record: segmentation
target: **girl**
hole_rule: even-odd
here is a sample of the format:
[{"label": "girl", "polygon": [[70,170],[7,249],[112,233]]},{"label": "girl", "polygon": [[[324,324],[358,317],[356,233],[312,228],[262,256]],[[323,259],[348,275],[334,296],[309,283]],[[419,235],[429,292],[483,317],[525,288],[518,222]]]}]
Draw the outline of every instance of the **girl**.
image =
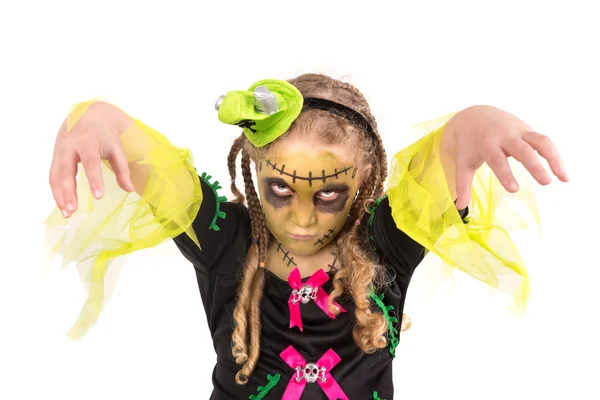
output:
[{"label": "girl", "polygon": [[[450,264],[493,286],[513,294],[517,305],[524,306],[529,288],[528,274],[503,225],[493,214],[502,203],[494,179],[486,179],[485,161],[506,190],[515,193],[519,188],[506,161],[509,155],[520,161],[541,185],[551,180],[535,152],[546,158],[553,173],[565,183],[568,179],[559,156],[551,141],[508,113],[492,107],[474,106],[440,120],[427,136],[395,155],[386,192],[387,158],[367,101],[355,87],[323,75],[305,74],[290,81],[266,80],[219,98],[216,105],[220,121],[241,127],[243,132],[234,142],[227,160],[234,199],[230,202],[217,194],[220,185],[194,169],[190,151],[174,147],[162,135],[112,105],[94,100],[77,105],[65,120],[57,139],[49,178],[58,208],[48,219],[48,228],[60,230],[53,250],[68,260],[77,261],[89,286],[89,298],[69,335],[79,339],[94,324],[106,298],[110,262],[115,258],[172,238],[185,257],[194,265],[217,357],[213,375],[213,399],[347,399],[394,398],[391,363],[398,343],[401,316],[411,275],[429,250]],[[122,191],[105,190],[101,160],[113,172]],[[78,161],[82,162],[91,192],[75,182]],[[244,194],[238,188],[236,161],[240,154]]]}]

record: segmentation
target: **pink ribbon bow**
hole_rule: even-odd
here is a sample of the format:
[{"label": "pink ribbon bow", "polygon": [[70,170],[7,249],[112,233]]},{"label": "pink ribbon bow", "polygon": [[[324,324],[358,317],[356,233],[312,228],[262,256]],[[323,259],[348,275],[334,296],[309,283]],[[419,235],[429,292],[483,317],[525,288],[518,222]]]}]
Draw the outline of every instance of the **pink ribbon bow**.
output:
[{"label": "pink ribbon bow", "polygon": [[[300,303],[306,304],[312,299],[330,318],[335,319],[336,315],[329,310],[328,303],[329,295],[320,287],[329,280],[329,276],[322,269],[313,274],[304,284],[299,270],[296,266],[291,272],[288,277],[288,283],[293,290],[289,298],[288,303],[290,314],[290,328],[298,326],[301,332],[303,329],[300,307]],[[342,312],[347,312],[337,302],[333,302]]]},{"label": "pink ribbon bow", "polygon": [[307,383],[318,383],[328,398],[330,400],[348,400],[348,398],[336,381],[330,374],[330,370],[340,362],[341,358],[330,348],[316,363],[307,363],[304,359],[291,344],[280,355],[287,365],[297,371],[290,380],[283,395],[282,400],[299,400],[301,397]]}]

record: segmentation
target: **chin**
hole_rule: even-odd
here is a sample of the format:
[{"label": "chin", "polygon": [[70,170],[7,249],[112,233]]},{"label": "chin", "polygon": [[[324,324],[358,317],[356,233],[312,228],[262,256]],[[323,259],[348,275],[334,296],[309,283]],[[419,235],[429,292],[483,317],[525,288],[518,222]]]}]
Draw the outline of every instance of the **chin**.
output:
[{"label": "chin", "polygon": [[279,240],[285,250],[289,251],[295,255],[300,256],[309,256],[315,254],[325,246],[323,244],[319,244],[315,246],[317,239],[311,240],[295,240],[291,238],[287,238],[286,240]]}]

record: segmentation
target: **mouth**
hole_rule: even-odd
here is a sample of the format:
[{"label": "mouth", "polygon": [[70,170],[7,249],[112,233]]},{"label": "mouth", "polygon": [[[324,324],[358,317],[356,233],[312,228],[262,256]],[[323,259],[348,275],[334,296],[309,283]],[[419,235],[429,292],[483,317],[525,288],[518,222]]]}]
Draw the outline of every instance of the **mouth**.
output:
[{"label": "mouth", "polygon": [[306,241],[314,240],[316,237],[316,235],[303,235],[289,234],[288,236],[293,239],[295,240]]}]

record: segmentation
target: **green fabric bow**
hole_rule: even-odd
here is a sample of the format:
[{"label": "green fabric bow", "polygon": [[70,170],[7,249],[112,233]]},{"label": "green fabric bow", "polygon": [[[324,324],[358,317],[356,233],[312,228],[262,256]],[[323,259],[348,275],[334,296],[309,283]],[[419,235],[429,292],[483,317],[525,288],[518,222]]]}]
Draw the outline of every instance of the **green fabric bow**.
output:
[{"label": "green fabric bow", "polygon": [[288,131],[291,125],[298,118],[303,106],[303,97],[298,89],[286,81],[267,79],[255,83],[246,91],[232,91],[219,98],[216,105],[219,120],[227,124],[240,126],[250,142],[257,147],[262,147],[274,141]]}]

